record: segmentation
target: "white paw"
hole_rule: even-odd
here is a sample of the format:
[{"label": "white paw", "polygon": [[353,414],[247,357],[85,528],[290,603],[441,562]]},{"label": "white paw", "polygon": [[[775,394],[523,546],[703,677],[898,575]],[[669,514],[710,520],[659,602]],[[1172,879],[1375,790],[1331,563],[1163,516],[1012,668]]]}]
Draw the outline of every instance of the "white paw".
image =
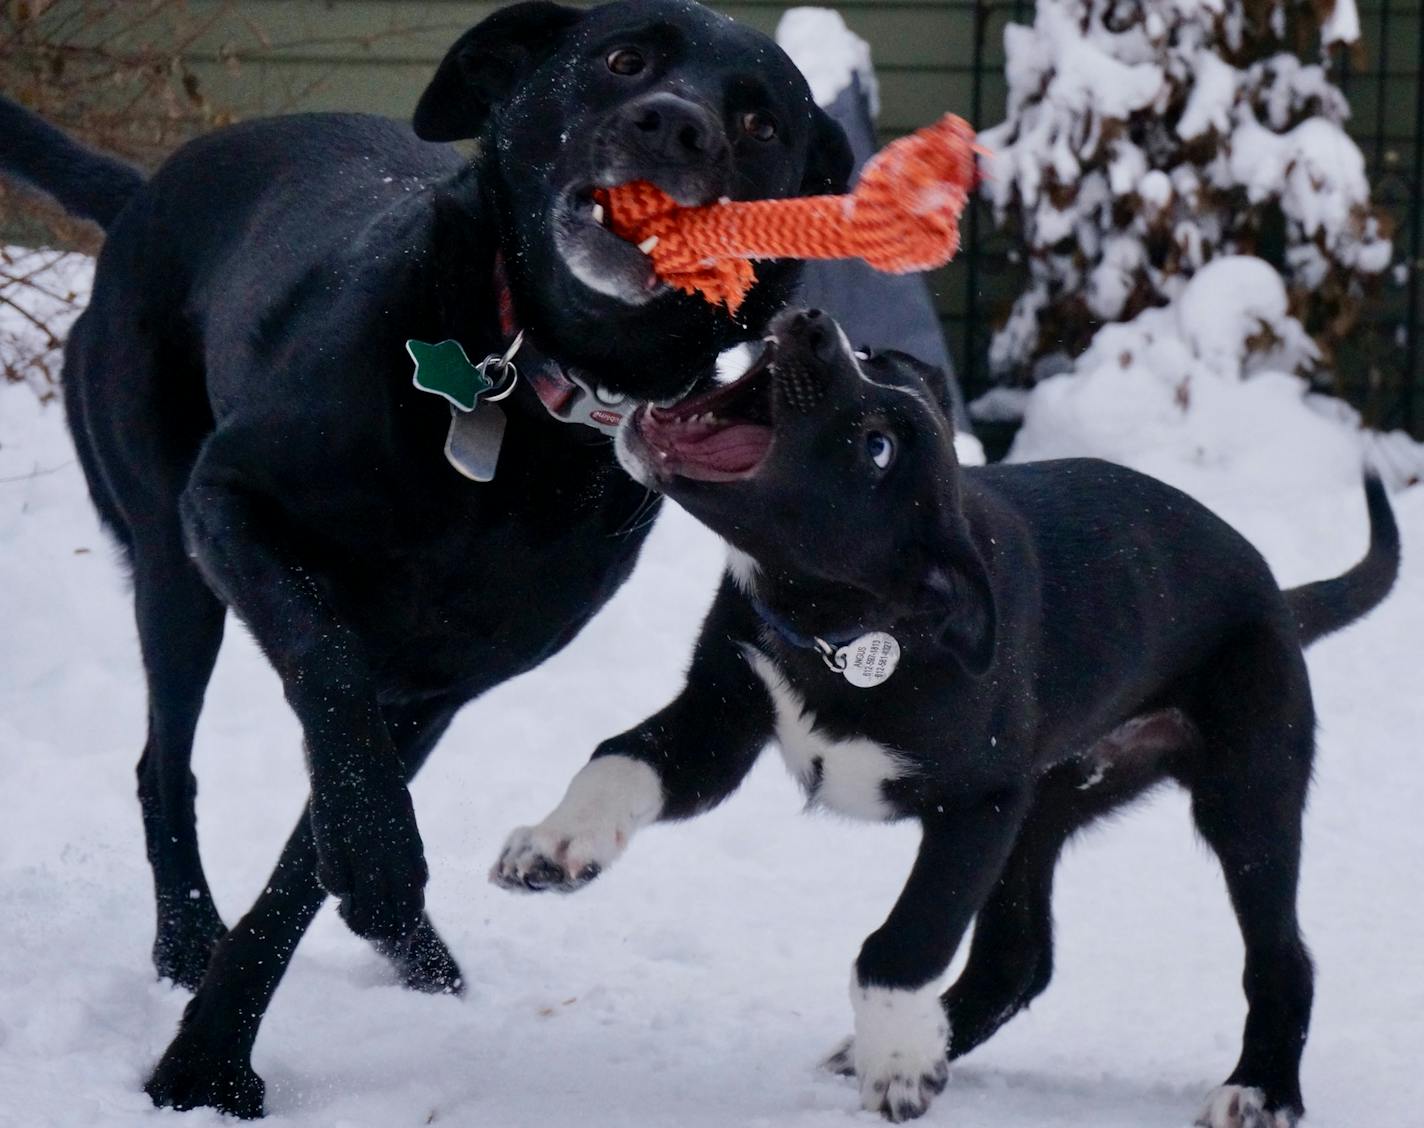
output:
[{"label": "white paw", "polygon": [[662,806],[661,785],[655,772],[645,763],[615,754],[590,761],[574,778],[561,804],[538,826],[517,828],[509,837],[490,874],[490,881],[508,890],[572,892],[592,881],[622,854],[634,832],[655,819]]},{"label": "white paw", "polygon": [[1234,1085],[1223,1085],[1212,1091],[1195,1123],[1195,1128],[1294,1128],[1299,1120],[1290,1110],[1282,1109],[1273,1112],[1266,1109],[1264,1093],[1259,1089]]},{"label": "white paw", "polygon": [[[914,991],[852,985],[856,1034],[851,1045],[841,1048],[852,1060],[863,1107],[896,1122],[919,1118],[946,1085],[948,1077],[947,1049],[949,1037],[949,1022],[934,985]],[[835,1069],[839,1054],[827,1060],[827,1066]]]}]

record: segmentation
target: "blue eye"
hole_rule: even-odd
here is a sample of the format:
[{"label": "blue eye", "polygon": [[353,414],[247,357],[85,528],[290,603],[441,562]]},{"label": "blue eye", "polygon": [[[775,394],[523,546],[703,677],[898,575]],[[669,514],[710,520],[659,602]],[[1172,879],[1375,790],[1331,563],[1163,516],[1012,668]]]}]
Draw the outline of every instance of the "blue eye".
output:
[{"label": "blue eye", "polygon": [[884,433],[873,431],[866,434],[866,452],[876,467],[883,470],[887,468],[894,458],[895,450],[893,439]]}]

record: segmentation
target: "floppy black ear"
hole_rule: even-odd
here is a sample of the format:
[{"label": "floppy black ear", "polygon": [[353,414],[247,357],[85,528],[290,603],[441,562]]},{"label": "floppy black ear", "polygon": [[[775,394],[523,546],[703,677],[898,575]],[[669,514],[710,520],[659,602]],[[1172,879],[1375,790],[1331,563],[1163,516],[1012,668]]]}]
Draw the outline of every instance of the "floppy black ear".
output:
[{"label": "floppy black ear", "polygon": [[580,11],[542,0],[533,0],[501,9],[464,34],[449,50],[418,104],[413,117],[413,128],[419,138],[437,143],[478,137],[495,105],[506,97],[559,46],[570,29],[583,18]]},{"label": "floppy black ear", "polygon": [[813,110],[812,135],[809,144],[806,170],[800,190],[801,195],[840,194],[847,191],[854,160],[850,144],[842,127],[822,109],[816,106]]},{"label": "floppy black ear", "polygon": [[952,651],[965,670],[974,677],[983,676],[993,664],[997,642],[997,608],[993,588],[986,565],[971,539],[963,520],[959,518],[949,536],[949,544],[931,575],[930,584],[946,611],[940,635],[941,642]]}]

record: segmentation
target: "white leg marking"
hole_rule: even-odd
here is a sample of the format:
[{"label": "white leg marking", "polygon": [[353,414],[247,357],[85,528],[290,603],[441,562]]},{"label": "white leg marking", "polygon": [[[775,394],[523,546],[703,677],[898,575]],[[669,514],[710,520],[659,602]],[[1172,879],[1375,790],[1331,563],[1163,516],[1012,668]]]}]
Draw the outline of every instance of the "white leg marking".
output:
[{"label": "white leg marking", "polygon": [[1294,1128],[1298,1120],[1285,1109],[1274,1112],[1266,1110],[1264,1093],[1258,1088],[1233,1085],[1223,1085],[1212,1091],[1194,1124],[1196,1128]]},{"label": "white leg marking", "polygon": [[897,814],[884,797],[883,784],[904,773],[904,764],[890,749],[868,738],[831,738],[815,729],[816,718],[776,665],[763,653],[746,646],[742,651],[766,686],[774,704],[776,738],[787,767],[808,791],[811,802],[851,817],[873,821],[886,821]]},{"label": "white leg marking", "polygon": [[575,776],[559,806],[538,826],[518,828],[510,836],[490,875],[491,881],[509,890],[571,892],[592,880],[620,856],[635,832],[657,819],[664,801],[658,774],[645,762],[621,755],[609,755],[592,760]]},{"label": "white leg marking", "polygon": [[[851,995],[855,1018],[855,1042],[849,1047],[864,1109],[880,1112],[893,1122],[916,1118],[926,1111],[935,1096],[945,1088],[948,1072],[949,1023],[935,984],[914,990],[861,986],[853,973]],[[843,1047],[827,1061],[827,1066],[843,1065],[847,1047]]]}]

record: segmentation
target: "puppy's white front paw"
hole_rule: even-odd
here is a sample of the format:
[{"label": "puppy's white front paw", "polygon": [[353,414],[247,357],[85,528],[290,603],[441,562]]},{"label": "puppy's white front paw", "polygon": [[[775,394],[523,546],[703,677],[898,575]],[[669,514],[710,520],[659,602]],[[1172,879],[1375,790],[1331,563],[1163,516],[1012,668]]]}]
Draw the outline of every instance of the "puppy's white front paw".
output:
[{"label": "puppy's white front paw", "polygon": [[[578,840],[544,824],[534,827],[521,827],[512,832],[490,874],[490,880],[503,888],[514,891],[540,892],[545,891],[571,892],[594,880],[614,855],[599,849],[597,844],[587,839]],[[603,853],[605,861],[592,860],[595,853]]]},{"label": "puppy's white front paw", "polygon": [[515,829],[490,872],[490,881],[512,891],[541,892],[545,891],[572,892],[591,882],[623,852],[634,832],[655,819],[662,806],[661,784],[655,772],[644,762],[613,754],[593,760],[577,774],[559,806],[540,825]]},{"label": "puppy's white front paw", "polygon": [[1267,1109],[1265,1096],[1259,1088],[1234,1085],[1222,1085],[1211,1093],[1194,1124],[1196,1128],[1295,1128],[1299,1119],[1289,1110],[1283,1109],[1272,1111]]},{"label": "puppy's white front paw", "polygon": [[[934,985],[916,991],[856,985],[852,986],[856,1035],[848,1049],[859,1085],[862,1106],[896,1123],[921,1116],[947,1084],[949,1027],[947,1016]],[[844,1051],[826,1062],[844,1066]]]}]

